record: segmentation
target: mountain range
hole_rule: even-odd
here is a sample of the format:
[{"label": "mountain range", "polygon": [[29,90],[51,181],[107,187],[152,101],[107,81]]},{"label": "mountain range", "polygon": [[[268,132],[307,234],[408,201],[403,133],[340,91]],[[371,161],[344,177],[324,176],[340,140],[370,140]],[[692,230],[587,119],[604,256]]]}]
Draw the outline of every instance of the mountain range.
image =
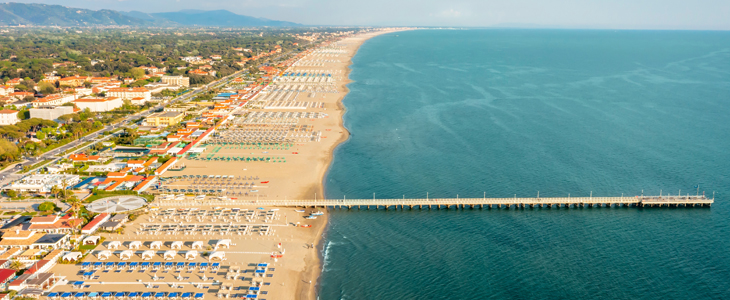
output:
[{"label": "mountain range", "polygon": [[176,12],[148,13],[137,11],[126,12],[111,10],[95,10],[72,8],[59,5],[14,3],[0,3],[0,26],[24,25],[31,26],[125,26],[200,26],[223,27],[260,27],[264,26],[277,27],[288,27],[301,26],[301,24],[291,22],[272,20],[241,15],[225,10],[206,11],[198,10],[184,10]]}]

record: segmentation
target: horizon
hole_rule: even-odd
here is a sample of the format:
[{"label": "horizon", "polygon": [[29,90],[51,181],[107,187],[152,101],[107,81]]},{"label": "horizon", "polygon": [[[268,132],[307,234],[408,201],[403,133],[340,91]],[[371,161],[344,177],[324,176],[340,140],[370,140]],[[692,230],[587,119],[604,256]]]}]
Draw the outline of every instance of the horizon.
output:
[{"label": "horizon", "polygon": [[[631,30],[679,30],[724,31],[730,30],[730,2],[715,0],[701,0],[690,3],[665,3],[659,0],[646,0],[638,4],[627,0],[586,3],[574,0],[556,0],[546,3],[535,0],[521,0],[512,2],[505,0],[496,0],[485,3],[475,0],[464,0],[446,3],[438,0],[415,2],[406,0],[393,3],[384,1],[366,4],[356,1],[339,2],[327,0],[315,2],[308,0],[274,0],[264,4],[249,0],[238,3],[231,1],[221,1],[213,3],[198,3],[188,0],[167,0],[148,2],[137,0],[114,1],[110,0],[95,1],[81,0],[62,1],[56,0],[26,1],[20,0],[14,3],[58,5],[73,8],[97,10],[105,9],[125,12],[136,11],[146,13],[181,12],[186,10],[209,11],[224,10],[240,15],[279,21],[298,23],[304,26],[438,27],[473,28],[564,29]],[[392,6],[392,10],[382,11],[382,5]],[[178,10],[169,10],[172,4]],[[406,15],[400,13],[410,9]]]}]

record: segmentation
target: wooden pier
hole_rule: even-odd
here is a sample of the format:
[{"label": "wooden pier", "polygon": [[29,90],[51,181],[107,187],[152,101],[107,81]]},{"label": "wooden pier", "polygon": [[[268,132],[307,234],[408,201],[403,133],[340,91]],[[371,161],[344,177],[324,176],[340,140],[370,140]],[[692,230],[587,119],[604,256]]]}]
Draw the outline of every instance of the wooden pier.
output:
[{"label": "wooden pier", "polygon": [[445,209],[484,209],[537,208],[577,208],[608,207],[710,207],[714,202],[714,198],[710,199],[704,196],[633,196],[631,197],[551,197],[529,198],[431,198],[419,199],[334,199],[302,200],[259,200],[239,199],[195,201],[161,201],[156,204],[163,206],[175,206],[179,207],[203,205],[247,205],[308,208],[371,209]]}]

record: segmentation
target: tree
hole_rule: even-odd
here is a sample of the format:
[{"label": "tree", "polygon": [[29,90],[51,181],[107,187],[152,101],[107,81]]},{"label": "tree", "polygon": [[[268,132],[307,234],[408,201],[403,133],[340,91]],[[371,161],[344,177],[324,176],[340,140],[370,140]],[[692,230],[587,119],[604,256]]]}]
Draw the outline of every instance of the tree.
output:
[{"label": "tree", "polygon": [[41,93],[45,95],[53,94],[56,90],[55,86],[53,84],[46,82],[41,82],[38,86]]},{"label": "tree", "polygon": [[83,205],[79,199],[74,195],[67,199],[66,202],[71,208],[69,210],[73,216],[79,217],[80,215],[81,209]]},{"label": "tree", "polygon": [[56,209],[56,205],[52,202],[47,201],[42,203],[38,206],[38,210],[42,211],[46,211],[46,212],[50,211],[54,211]]},{"label": "tree", "polygon": [[136,80],[140,79],[145,76],[145,70],[140,68],[132,68],[130,71],[130,75]]},{"label": "tree", "polygon": [[25,266],[23,263],[17,260],[12,260],[9,266],[9,268],[13,270],[18,271],[24,268]]}]

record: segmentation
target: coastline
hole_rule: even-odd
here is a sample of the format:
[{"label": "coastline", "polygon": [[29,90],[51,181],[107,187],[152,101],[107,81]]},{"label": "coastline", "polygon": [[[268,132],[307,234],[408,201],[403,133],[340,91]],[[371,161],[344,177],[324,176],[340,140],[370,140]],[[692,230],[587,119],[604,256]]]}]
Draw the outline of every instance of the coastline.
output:
[{"label": "coastline", "polygon": [[[360,36],[348,37],[342,41],[354,40],[354,45],[349,50],[347,60],[343,62],[345,66],[338,66],[344,71],[343,80],[339,82],[338,88],[341,92],[335,102],[336,108],[337,127],[341,131],[338,137],[335,141],[327,150],[326,158],[323,163],[325,168],[321,169],[318,179],[319,184],[316,189],[318,194],[324,196],[324,181],[334,158],[334,152],[338,146],[348,140],[350,136],[350,132],[344,127],[344,115],[347,109],[343,103],[344,99],[350,91],[347,85],[353,82],[349,77],[351,70],[352,60],[357,53],[360,47],[368,40],[379,35],[402,31],[403,29],[397,30],[389,30],[372,33],[368,33]],[[317,292],[320,282],[324,257],[322,256],[326,231],[329,224],[329,216],[325,213],[323,225],[318,228],[315,238],[315,247],[305,256],[305,270],[301,273],[301,277],[313,284],[304,285],[304,281],[299,281],[297,288],[299,299],[308,299],[312,300],[317,299]],[[306,199],[306,191],[304,196],[299,199]]]}]

